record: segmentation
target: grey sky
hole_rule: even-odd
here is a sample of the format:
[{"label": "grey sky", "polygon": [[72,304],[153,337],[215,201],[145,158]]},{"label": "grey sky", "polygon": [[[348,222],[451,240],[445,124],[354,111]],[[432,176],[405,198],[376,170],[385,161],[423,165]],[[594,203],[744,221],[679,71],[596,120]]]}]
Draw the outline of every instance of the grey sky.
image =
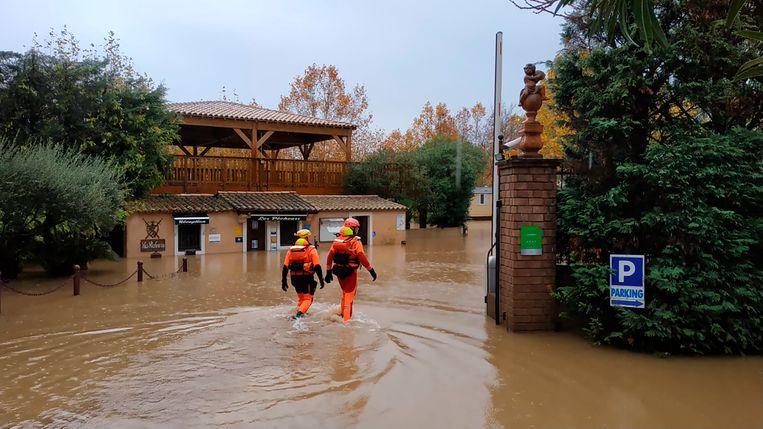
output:
[{"label": "grey sky", "polygon": [[31,44],[34,32],[45,36],[51,27],[59,29],[66,24],[83,45],[101,42],[108,31],[112,29],[120,40],[123,53],[133,58],[136,69],[167,85],[169,101],[188,101],[220,98],[222,86],[226,86],[229,97],[234,89],[243,103],[254,98],[265,107],[276,108],[281,96],[288,93],[290,82],[310,64],[335,64],[349,87],[359,84],[365,85],[375,125],[388,131],[407,128],[426,101],[445,102],[452,111],[481,101],[489,110],[492,103],[495,32],[504,32],[504,104],[515,104],[522,85],[522,64],[553,59],[559,48],[560,19],[517,9],[506,0],[436,1],[432,0],[388,1],[144,1],[38,1],[0,0],[0,50],[22,51]]}]

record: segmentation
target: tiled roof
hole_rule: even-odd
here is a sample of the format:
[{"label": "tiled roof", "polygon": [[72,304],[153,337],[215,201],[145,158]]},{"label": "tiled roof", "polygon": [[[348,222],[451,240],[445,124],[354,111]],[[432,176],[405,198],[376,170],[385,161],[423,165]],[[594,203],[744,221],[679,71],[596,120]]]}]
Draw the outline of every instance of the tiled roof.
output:
[{"label": "tiled roof", "polygon": [[268,109],[226,101],[197,101],[193,102],[167,103],[168,109],[182,115],[224,119],[245,120],[317,126],[321,126],[356,129],[355,125],[344,122],[322,119],[286,112]]},{"label": "tiled roof", "polygon": [[152,213],[163,212],[215,212],[232,210],[232,207],[225,201],[218,197],[210,195],[159,195],[157,196],[150,196],[145,199],[133,202],[128,205],[128,210],[132,212]]},{"label": "tiled roof", "polygon": [[314,213],[319,210],[314,205],[304,199],[294,192],[283,191],[281,192],[219,192],[218,195],[237,211],[244,212],[279,213]]},{"label": "tiled roof", "polygon": [[301,197],[315,206],[320,210],[327,211],[342,211],[353,210],[357,211],[366,210],[407,210],[406,206],[394,202],[380,197],[376,195],[306,195]]}]

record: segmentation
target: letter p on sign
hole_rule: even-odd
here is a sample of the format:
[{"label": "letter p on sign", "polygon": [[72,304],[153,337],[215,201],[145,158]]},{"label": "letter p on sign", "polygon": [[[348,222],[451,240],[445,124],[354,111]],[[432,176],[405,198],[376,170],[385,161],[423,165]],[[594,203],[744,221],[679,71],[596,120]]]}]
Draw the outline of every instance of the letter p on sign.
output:
[{"label": "letter p on sign", "polygon": [[619,260],[618,263],[618,283],[622,285],[625,281],[625,278],[633,275],[636,271],[636,267],[634,263],[630,261],[624,260]]},{"label": "letter p on sign", "polygon": [[610,265],[611,271],[610,286],[616,286],[644,287],[644,255],[610,255]]}]

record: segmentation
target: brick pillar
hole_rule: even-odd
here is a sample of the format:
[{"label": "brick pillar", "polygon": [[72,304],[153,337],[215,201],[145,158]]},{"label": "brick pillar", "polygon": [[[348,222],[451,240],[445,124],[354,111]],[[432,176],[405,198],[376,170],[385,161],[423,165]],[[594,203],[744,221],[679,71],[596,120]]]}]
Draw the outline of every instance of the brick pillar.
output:
[{"label": "brick pillar", "polygon": [[[554,329],[557,316],[556,306],[549,294],[555,286],[556,188],[558,160],[535,158],[513,158],[499,163],[499,196],[502,201],[500,234],[500,309],[502,321],[510,331],[537,331]],[[542,228],[542,255],[520,255],[520,226],[537,226]]]}]

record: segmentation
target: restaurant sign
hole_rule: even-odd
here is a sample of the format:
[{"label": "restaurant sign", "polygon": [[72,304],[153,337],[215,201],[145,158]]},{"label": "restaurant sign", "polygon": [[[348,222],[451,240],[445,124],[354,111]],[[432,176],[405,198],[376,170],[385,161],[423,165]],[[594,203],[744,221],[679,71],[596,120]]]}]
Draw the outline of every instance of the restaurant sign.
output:
[{"label": "restaurant sign", "polygon": [[140,252],[162,252],[166,250],[165,239],[146,239],[140,241]]},{"label": "restaurant sign", "polygon": [[250,218],[256,221],[295,221],[304,220],[307,218],[307,214],[251,214]]}]

